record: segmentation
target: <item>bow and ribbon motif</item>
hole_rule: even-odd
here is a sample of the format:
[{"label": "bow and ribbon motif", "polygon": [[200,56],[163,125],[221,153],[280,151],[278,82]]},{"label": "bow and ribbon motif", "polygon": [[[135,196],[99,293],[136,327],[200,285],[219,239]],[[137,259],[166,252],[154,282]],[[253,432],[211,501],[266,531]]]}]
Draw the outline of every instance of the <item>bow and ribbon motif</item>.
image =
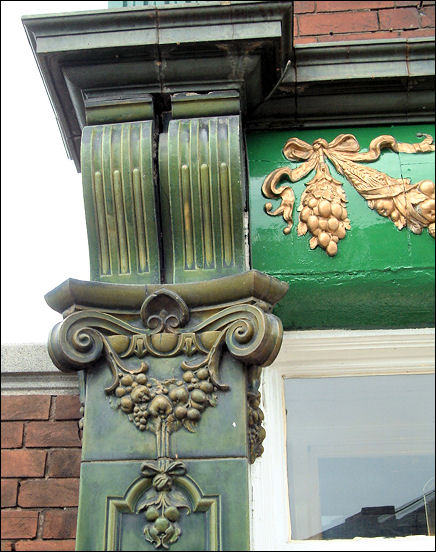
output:
[{"label": "bow and ribbon motif", "polygon": [[187,514],[191,513],[191,507],[186,498],[181,492],[174,488],[175,479],[186,475],[186,467],[181,461],[165,460],[161,459],[157,462],[144,462],[141,467],[143,477],[152,479],[152,485],[136,508],[137,513],[144,512],[148,523],[144,528],[144,537],[157,548],[162,547],[166,549],[178,540],[182,532],[178,522],[181,516],[180,510],[185,509]]},{"label": "bow and ribbon motif", "polygon": [[281,206],[274,211],[271,203],[265,203],[265,212],[272,216],[282,215],[287,224],[283,231],[289,234],[293,225],[292,217],[295,200],[295,194],[290,186],[279,185],[285,177],[292,182],[297,182],[314,170],[316,175],[307,183],[299,205],[300,218],[297,230],[300,237],[309,231],[312,235],[310,242],[311,249],[321,246],[331,258],[337,254],[339,241],[345,237],[347,231],[351,228],[346,207],[347,199],[341,183],[332,177],[327,160],[331,162],[338,173],[343,175],[347,180],[367,201],[370,208],[376,210],[379,214],[392,220],[399,230],[407,226],[414,234],[420,234],[426,226],[430,235],[435,237],[435,184],[429,180],[424,180],[414,184],[407,178],[394,178],[373,168],[360,165],[359,162],[372,162],[379,159],[382,149],[388,148],[397,153],[424,153],[436,151],[431,135],[419,135],[424,137],[423,141],[415,144],[399,143],[393,136],[383,135],[371,141],[368,151],[362,153],[358,140],[352,134],[341,134],[329,143],[321,138],[315,140],[311,145],[296,137],[289,139],[284,146],[283,154],[290,161],[304,161],[298,168],[283,167],[275,170],[265,178],[262,188],[263,195],[270,199],[281,198]]}]

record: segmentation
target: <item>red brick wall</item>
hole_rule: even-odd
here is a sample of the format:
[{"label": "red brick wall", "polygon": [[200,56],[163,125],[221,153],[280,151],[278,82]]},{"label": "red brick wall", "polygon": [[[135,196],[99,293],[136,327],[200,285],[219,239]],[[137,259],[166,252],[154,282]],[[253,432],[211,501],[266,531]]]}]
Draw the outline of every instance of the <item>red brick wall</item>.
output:
[{"label": "red brick wall", "polygon": [[81,445],[78,422],[81,416],[79,399],[75,396],[28,395],[24,396],[3,396],[1,405],[1,550],[31,551],[74,550],[78,499]]},{"label": "red brick wall", "polygon": [[333,41],[423,37],[434,36],[435,20],[435,1],[416,0],[404,1],[395,0],[389,1],[348,1],[344,0],[334,1],[317,1],[295,1],[294,6],[295,17],[294,24],[294,39],[296,44],[323,42]]}]

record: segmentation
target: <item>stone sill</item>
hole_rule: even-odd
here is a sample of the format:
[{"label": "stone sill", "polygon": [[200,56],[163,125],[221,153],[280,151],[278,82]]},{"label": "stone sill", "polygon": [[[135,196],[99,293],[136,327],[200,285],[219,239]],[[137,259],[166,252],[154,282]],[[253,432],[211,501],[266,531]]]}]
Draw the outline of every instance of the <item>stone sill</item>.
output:
[{"label": "stone sill", "polygon": [[56,395],[79,394],[78,375],[61,373],[53,364],[48,354],[46,344],[36,343],[13,343],[1,345],[1,395],[8,395],[47,394]]}]

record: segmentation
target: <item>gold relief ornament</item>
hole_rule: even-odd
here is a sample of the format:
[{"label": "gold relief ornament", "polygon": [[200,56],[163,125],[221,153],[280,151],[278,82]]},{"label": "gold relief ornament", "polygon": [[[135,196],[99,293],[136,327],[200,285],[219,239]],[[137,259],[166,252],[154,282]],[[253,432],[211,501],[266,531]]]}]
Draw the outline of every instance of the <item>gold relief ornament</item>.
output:
[{"label": "gold relief ornament", "polygon": [[345,237],[347,231],[351,228],[346,207],[347,199],[341,183],[332,177],[327,160],[333,164],[338,173],[342,174],[367,201],[370,208],[376,210],[379,214],[392,220],[399,230],[407,226],[414,234],[421,234],[425,227],[431,236],[435,238],[435,184],[429,180],[424,180],[412,185],[409,178],[394,178],[373,168],[360,165],[359,162],[372,162],[378,160],[382,149],[387,148],[397,153],[425,153],[435,151],[432,136],[425,134],[418,134],[424,137],[423,141],[415,144],[398,143],[393,136],[385,135],[380,136],[371,141],[368,152],[360,152],[360,146],[356,138],[350,134],[341,134],[330,143],[320,138],[315,140],[311,145],[295,137],[288,140],[283,149],[284,156],[291,161],[304,161],[301,165],[294,169],[283,167],[272,172],[265,178],[262,188],[263,195],[270,199],[281,199],[281,206],[274,211],[271,203],[265,203],[265,212],[272,216],[282,215],[287,224],[282,232],[289,234],[293,225],[292,216],[295,199],[291,186],[279,185],[285,176],[292,182],[297,182],[315,170],[315,175],[307,184],[299,205],[300,218],[297,230],[300,237],[309,231],[312,235],[310,242],[311,250],[319,246],[331,257],[337,254],[339,241]]}]

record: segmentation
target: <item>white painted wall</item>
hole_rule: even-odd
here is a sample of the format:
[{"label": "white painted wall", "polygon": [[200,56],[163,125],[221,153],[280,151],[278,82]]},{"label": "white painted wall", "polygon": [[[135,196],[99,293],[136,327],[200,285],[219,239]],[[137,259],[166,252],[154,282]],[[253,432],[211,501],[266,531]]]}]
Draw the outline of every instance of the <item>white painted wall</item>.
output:
[{"label": "white painted wall", "polygon": [[435,537],[416,536],[392,539],[383,538],[324,541],[291,541],[291,534],[286,456],[286,426],[283,377],[308,378],[405,374],[434,374],[435,360],[434,355],[435,329],[411,330],[344,331],[309,331],[285,332],[282,348],[274,364],[264,369],[261,383],[262,405],[265,415],[264,425],[267,436],[264,442],[265,453],[251,466],[252,528],[251,540],[252,550],[301,551],[346,550],[350,551],[371,550],[435,550]]}]

